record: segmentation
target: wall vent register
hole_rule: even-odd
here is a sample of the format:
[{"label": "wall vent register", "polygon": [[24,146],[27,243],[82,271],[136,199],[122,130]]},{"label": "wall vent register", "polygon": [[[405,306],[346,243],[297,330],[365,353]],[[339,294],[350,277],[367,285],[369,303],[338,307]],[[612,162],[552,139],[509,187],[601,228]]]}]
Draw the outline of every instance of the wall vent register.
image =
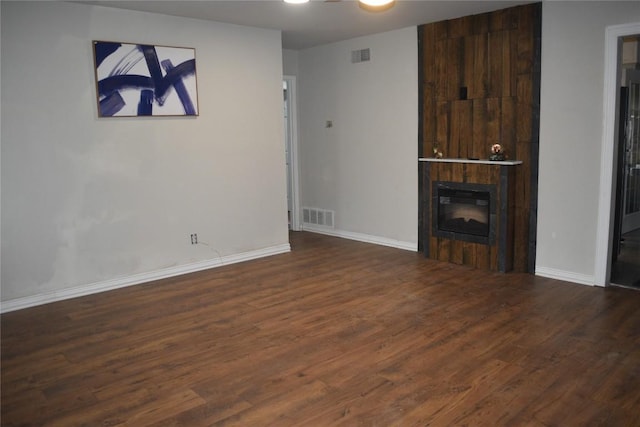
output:
[{"label": "wall vent register", "polygon": [[371,49],[367,48],[366,49],[354,50],[351,53],[351,62],[353,63],[357,63],[370,61],[370,50]]},{"label": "wall vent register", "polygon": [[334,228],[334,220],[335,212],[330,210],[319,209],[315,208],[304,207],[302,208],[303,214],[303,223],[314,225],[319,225]]}]

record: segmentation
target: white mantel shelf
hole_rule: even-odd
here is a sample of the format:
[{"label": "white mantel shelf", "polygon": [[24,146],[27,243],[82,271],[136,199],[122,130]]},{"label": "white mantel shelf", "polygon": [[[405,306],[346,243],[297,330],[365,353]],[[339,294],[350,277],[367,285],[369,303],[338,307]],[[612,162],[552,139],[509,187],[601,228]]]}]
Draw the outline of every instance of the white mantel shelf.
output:
[{"label": "white mantel shelf", "polygon": [[419,158],[418,160],[421,162],[448,163],[458,163],[481,164],[499,165],[508,166],[513,166],[518,165],[523,163],[522,161],[516,160],[494,161],[486,159],[473,160],[469,159],[457,158]]}]

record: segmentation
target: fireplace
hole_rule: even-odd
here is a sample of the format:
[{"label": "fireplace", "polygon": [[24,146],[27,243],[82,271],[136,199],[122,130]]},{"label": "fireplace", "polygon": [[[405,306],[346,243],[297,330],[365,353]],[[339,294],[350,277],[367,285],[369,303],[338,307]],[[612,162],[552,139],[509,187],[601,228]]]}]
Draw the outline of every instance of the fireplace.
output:
[{"label": "fireplace", "polygon": [[419,231],[423,239],[418,248],[430,259],[464,265],[486,270],[504,272],[510,271],[513,267],[515,249],[514,228],[517,213],[515,180],[517,167],[522,161],[501,161],[429,158],[421,158],[421,179],[419,188],[422,195],[422,206],[419,224]]},{"label": "fireplace", "polygon": [[433,197],[432,208],[432,235],[455,240],[459,240],[490,245],[494,243],[495,239],[496,207],[496,186],[487,184],[477,184],[454,182],[434,181],[432,192]]}]

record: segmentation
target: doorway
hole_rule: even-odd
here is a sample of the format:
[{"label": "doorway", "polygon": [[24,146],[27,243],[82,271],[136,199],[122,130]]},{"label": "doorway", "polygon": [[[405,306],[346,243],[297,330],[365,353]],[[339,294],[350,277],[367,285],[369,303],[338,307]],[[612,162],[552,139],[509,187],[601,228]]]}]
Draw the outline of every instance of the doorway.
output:
[{"label": "doorway", "polygon": [[619,94],[618,127],[618,139],[614,229],[610,284],[640,289],[640,35],[627,36],[622,38],[621,85]]},{"label": "doorway", "polygon": [[284,105],[283,109],[284,123],[284,133],[285,157],[287,189],[287,205],[288,225],[290,230],[295,231],[300,231],[301,227],[300,217],[299,190],[298,144],[297,131],[297,107],[296,76],[284,76],[283,81],[283,91]]},{"label": "doorway", "polygon": [[620,90],[622,79],[622,55],[623,39],[629,36],[640,35],[640,22],[610,26],[605,29],[604,107],[603,112],[603,139],[601,148],[600,181],[600,195],[598,205],[598,219],[594,279],[594,286],[606,286],[611,284],[612,271],[616,237],[615,227],[616,195],[617,190],[616,175],[618,165],[617,156],[620,138],[619,115]]}]

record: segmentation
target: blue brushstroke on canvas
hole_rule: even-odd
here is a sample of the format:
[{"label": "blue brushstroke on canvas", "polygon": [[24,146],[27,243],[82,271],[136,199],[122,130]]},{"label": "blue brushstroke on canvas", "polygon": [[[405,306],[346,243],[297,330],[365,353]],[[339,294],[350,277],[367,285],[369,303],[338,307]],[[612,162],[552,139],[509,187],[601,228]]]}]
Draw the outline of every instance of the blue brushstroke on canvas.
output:
[{"label": "blue brushstroke on canvas", "polygon": [[[140,45],[139,47],[143,53],[145,58],[150,75],[153,81],[156,88],[158,88],[161,86],[163,78],[162,73],[156,51],[153,46],[145,45]],[[158,96],[157,89],[156,91],[156,97]]]},{"label": "blue brushstroke on canvas", "polygon": [[106,96],[112,93],[125,89],[154,89],[153,81],[149,77],[134,75],[122,75],[118,76],[108,77],[98,81],[98,94]]},{"label": "blue brushstroke on canvas", "polygon": [[100,66],[104,60],[106,58],[116,51],[121,45],[120,43],[104,42],[95,42],[94,44],[96,63],[96,67]]},{"label": "blue brushstroke on canvas", "polygon": [[[156,48],[151,45],[124,45],[123,50],[127,46],[132,46],[128,52],[118,51],[124,44],[108,42],[94,42],[96,59],[96,66],[103,64],[106,59],[117,52],[117,56],[110,62],[107,76],[98,81],[99,108],[101,116],[113,116],[124,109],[127,101],[123,95],[125,91],[139,91],[137,110],[137,115],[154,115],[153,103],[157,103],[159,107],[163,106],[169,97],[174,91],[184,111],[184,115],[197,115],[197,110],[183,79],[196,74],[195,59],[188,59],[173,67],[172,59],[163,59],[161,64]],[[150,76],[131,74],[127,74],[135,68],[138,72],[142,71],[138,65],[143,60]]]},{"label": "blue brushstroke on canvas", "polygon": [[99,106],[103,116],[112,116],[119,112],[125,105],[124,99],[122,97],[119,92],[115,92],[100,100]]},{"label": "blue brushstroke on canvas", "polygon": [[[195,109],[188,93],[182,79],[176,79],[173,84],[177,94],[181,101],[187,115],[195,115]],[[168,74],[175,69],[170,59],[162,61],[161,64],[167,73]]]},{"label": "blue brushstroke on canvas", "polygon": [[137,112],[138,116],[151,116],[153,109],[153,99],[154,95],[152,90],[142,90],[141,94]]},{"label": "blue brushstroke on canvas", "polygon": [[180,81],[184,78],[195,73],[195,59],[191,59],[193,60],[188,60],[176,66],[169,71],[167,73],[160,83],[160,87],[156,87],[156,97],[167,97],[167,92],[176,82]]},{"label": "blue brushstroke on canvas", "polygon": [[136,46],[120,59],[120,60],[113,68],[109,74],[109,76],[122,75],[128,74],[130,70],[134,68],[137,64],[145,59],[143,54],[139,48]]}]

